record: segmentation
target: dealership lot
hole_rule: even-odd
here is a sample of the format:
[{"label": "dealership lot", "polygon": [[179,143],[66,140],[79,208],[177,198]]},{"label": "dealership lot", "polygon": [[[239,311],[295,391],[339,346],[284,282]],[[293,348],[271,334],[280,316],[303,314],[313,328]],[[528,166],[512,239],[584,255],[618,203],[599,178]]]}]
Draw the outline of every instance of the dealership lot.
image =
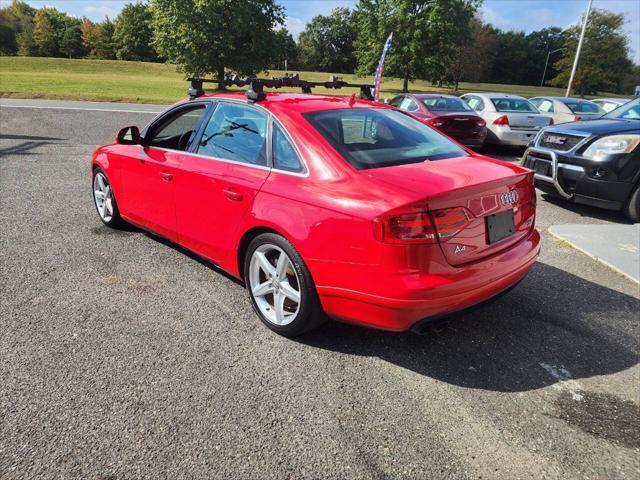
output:
[{"label": "dealership lot", "polygon": [[[516,289],[493,304],[457,318],[441,332],[423,336],[378,332],[332,323],[295,341],[278,337],[258,323],[243,286],[183,250],[135,229],[113,231],[101,225],[92,203],[88,161],[95,146],[110,141],[117,128],[127,124],[145,125],[159,109],[150,106],[54,102],[2,101],[0,109],[0,283],[0,478],[510,478],[632,478],[640,474],[639,350],[640,330],[638,285],[548,234],[550,226],[571,223],[600,224],[625,223],[621,215],[539,196],[538,226],[544,237],[539,264]],[[491,154],[514,162],[516,152],[491,150]]]}]

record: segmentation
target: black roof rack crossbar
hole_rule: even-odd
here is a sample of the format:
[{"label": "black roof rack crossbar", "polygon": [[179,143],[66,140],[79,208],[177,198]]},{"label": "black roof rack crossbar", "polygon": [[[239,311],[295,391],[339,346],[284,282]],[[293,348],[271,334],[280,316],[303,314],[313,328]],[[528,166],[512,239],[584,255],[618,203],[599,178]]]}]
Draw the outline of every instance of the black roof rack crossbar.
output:
[{"label": "black roof rack crossbar", "polygon": [[329,89],[339,89],[345,87],[354,87],[360,89],[360,98],[369,100],[373,100],[373,96],[371,92],[373,85],[365,84],[354,84],[343,81],[341,77],[331,76],[328,81],[322,82],[313,82],[300,79],[298,74],[293,74],[280,77],[264,78],[246,77],[242,78],[236,75],[230,76],[226,76],[222,79],[187,78],[191,85],[187,92],[191,99],[197,98],[205,93],[202,83],[212,83],[221,84],[225,86],[249,87],[246,93],[247,97],[250,102],[256,102],[265,99],[264,87],[278,89],[284,87],[301,88],[303,93],[311,93],[311,89],[315,87],[323,87]]}]

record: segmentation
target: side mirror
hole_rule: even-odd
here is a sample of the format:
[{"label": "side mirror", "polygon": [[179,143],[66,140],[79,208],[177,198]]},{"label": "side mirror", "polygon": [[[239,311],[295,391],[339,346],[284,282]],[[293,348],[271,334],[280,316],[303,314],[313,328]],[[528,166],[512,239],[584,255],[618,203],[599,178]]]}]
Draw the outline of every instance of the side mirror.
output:
[{"label": "side mirror", "polygon": [[136,145],[141,143],[141,139],[140,132],[137,126],[128,126],[119,130],[116,136],[116,143],[124,145]]}]

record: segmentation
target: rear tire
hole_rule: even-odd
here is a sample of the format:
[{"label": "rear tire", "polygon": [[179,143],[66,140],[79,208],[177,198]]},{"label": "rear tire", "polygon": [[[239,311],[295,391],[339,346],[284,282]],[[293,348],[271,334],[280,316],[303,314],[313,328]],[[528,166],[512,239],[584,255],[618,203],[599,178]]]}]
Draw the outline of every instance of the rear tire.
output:
[{"label": "rear tire", "polygon": [[312,277],[302,258],[293,245],[280,235],[269,233],[258,235],[249,245],[244,260],[244,279],[254,309],[263,323],[274,332],[286,337],[295,337],[321,325],[326,319],[319,300]]},{"label": "rear tire", "polygon": [[633,192],[629,200],[624,209],[624,213],[629,219],[635,223],[640,222],[640,185],[638,185]]},{"label": "rear tire", "polygon": [[108,178],[105,173],[99,166],[94,169],[92,181],[94,204],[98,213],[99,217],[104,224],[112,228],[118,228],[124,225],[124,221],[121,218],[115,197]]}]

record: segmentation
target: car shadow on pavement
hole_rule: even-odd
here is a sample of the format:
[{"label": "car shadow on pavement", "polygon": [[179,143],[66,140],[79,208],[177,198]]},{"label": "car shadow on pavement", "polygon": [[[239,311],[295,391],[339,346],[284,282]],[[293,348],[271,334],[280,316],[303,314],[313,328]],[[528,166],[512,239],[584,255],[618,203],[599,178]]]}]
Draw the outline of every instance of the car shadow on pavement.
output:
[{"label": "car shadow on pavement", "polygon": [[588,281],[546,264],[538,263],[523,282],[508,294],[490,304],[468,313],[452,317],[444,331],[423,334],[383,332],[332,322],[300,338],[301,342],[314,347],[352,355],[373,356],[423,375],[458,386],[504,392],[522,392],[541,388],[570,378],[578,379],[620,372],[636,365],[639,359],[638,336],[640,301],[633,297]]},{"label": "car shadow on pavement", "polygon": [[604,209],[576,203],[568,201],[550,194],[540,192],[543,199],[551,204],[570,211],[584,217],[589,217],[601,220],[624,224],[633,224],[621,211],[617,211]]},{"label": "car shadow on pavement", "polygon": [[0,141],[4,140],[15,141],[21,141],[18,143],[1,148],[0,149],[0,156],[9,155],[14,155],[18,154],[23,155],[35,155],[31,151],[39,147],[56,143],[67,140],[62,138],[41,136],[16,135],[8,134],[0,134]]}]

